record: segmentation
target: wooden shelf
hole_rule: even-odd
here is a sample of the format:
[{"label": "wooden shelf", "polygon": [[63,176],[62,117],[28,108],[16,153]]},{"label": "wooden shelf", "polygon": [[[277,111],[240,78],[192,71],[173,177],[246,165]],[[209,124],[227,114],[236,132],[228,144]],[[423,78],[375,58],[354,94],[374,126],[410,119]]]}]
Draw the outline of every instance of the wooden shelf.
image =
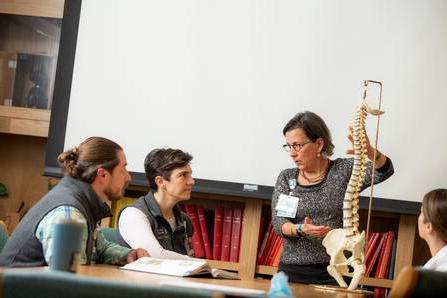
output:
[{"label": "wooden shelf", "polygon": [[30,16],[34,16],[54,18],[62,18],[64,5],[64,0],[6,0],[2,0],[0,3],[0,13],[9,14]]},{"label": "wooden shelf", "polygon": [[[385,212],[373,212],[375,217],[389,219],[393,219],[397,227],[386,227],[387,230],[393,229],[398,230],[397,237],[397,248],[395,270],[397,275],[401,268],[407,265],[411,265],[412,261],[411,257],[414,244],[414,239],[417,220],[417,216]],[[253,216],[246,218],[251,218],[252,227],[244,226],[243,229],[252,237],[250,240],[242,239],[241,244],[241,254],[244,252],[244,248],[255,252],[257,248],[250,247],[250,243],[257,243],[258,237],[263,237],[259,234],[259,222],[262,211],[262,206],[268,205],[265,200],[257,199],[246,199],[245,212],[253,213]],[[239,271],[244,278],[254,278],[254,274],[274,275],[277,271],[277,267],[260,265],[254,265],[256,262],[256,257],[244,258],[241,256],[241,260],[245,260],[240,265]],[[386,279],[381,279],[370,277],[364,277],[360,283],[367,286],[391,288],[394,280]],[[249,271],[250,266],[255,269]],[[232,201],[238,201],[233,198]],[[205,194],[202,198],[206,198]],[[241,266],[244,264],[245,268]],[[218,267],[224,269],[223,267]]]},{"label": "wooden shelf", "polygon": [[363,277],[361,280],[360,284],[369,286],[378,287],[391,288],[392,286],[393,280],[385,279],[381,279],[369,277]]},{"label": "wooden shelf", "polygon": [[257,265],[256,268],[256,273],[269,275],[273,275],[277,272],[278,268],[273,266]]},{"label": "wooden shelf", "polygon": [[0,132],[14,134],[44,137],[48,137],[49,124],[51,111],[47,110],[5,106],[0,105]]},{"label": "wooden shelf", "polygon": [[[368,286],[379,287],[391,288],[393,281],[393,280],[386,279],[382,279],[367,277],[363,277],[360,283],[360,284]],[[270,275],[272,275],[276,273],[278,268],[277,267],[271,266],[257,265],[256,268],[256,273]]]},{"label": "wooden shelf", "polygon": [[212,268],[217,268],[226,270],[239,271],[239,263],[229,262],[213,260],[207,260],[207,261]]}]

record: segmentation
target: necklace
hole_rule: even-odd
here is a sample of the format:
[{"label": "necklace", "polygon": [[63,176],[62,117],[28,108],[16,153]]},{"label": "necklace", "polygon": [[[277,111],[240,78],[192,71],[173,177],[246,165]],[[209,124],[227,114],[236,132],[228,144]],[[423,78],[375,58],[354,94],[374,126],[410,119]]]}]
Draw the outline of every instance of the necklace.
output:
[{"label": "necklace", "polygon": [[322,181],[325,176],[328,166],[328,162],[324,167],[323,171],[319,172],[321,173],[315,177],[309,177],[303,172],[305,171],[300,171],[299,174],[301,177],[309,183],[312,184],[317,183],[321,181]]},{"label": "necklace", "polygon": [[325,172],[323,172],[317,176],[315,177],[310,178],[305,175],[304,172],[301,171],[299,174],[300,175],[309,183],[314,183],[319,182],[324,178]]}]

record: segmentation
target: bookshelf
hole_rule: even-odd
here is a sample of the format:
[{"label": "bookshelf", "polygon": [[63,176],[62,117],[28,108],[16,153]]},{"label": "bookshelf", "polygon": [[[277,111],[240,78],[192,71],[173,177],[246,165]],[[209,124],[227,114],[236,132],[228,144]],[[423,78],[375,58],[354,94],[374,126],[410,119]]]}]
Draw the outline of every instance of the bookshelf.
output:
[{"label": "bookshelf", "polygon": [[[399,210],[393,211],[389,210],[383,211],[379,211],[384,209],[379,206],[376,211],[372,211],[370,232],[378,231],[383,232],[390,230],[395,232],[397,236],[397,241],[396,258],[394,276],[395,277],[402,268],[413,263],[413,248],[415,245],[415,240],[417,225],[417,214],[407,214],[399,213]],[[364,277],[360,284],[367,286],[388,288],[392,287],[393,280],[389,279],[382,279],[371,277]],[[260,265],[256,265],[256,273],[268,275],[272,275],[277,272],[277,267]],[[367,210],[360,210],[360,224],[361,230],[366,230]],[[270,208],[270,203],[265,204]],[[382,199],[380,203],[385,203]]]},{"label": "bookshelf", "polygon": [[[9,195],[0,201],[0,219],[18,218],[20,206],[24,203],[21,215],[39,200],[48,190],[48,185],[52,183],[50,179],[42,176],[44,170],[45,156],[51,111],[48,109],[52,99],[48,99],[47,107],[41,109],[12,106],[13,92],[15,86],[18,54],[40,55],[46,57],[57,57],[59,45],[59,39],[54,38],[57,34],[57,26],[61,21],[63,14],[64,0],[1,0],[0,5],[0,144],[0,163],[2,167],[0,174],[0,181],[8,187]],[[26,80],[22,80],[24,93],[28,92],[31,83]],[[15,226],[10,226],[10,232]],[[51,18],[51,20],[43,19],[41,18]],[[52,65],[55,66],[55,58]],[[52,90],[52,85],[48,88]]]},{"label": "bookshelf", "polygon": [[[386,231],[391,230],[395,231],[398,236],[397,241],[396,259],[395,268],[395,276],[404,266],[412,264],[413,249],[415,238],[417,219],[417,215],[408,215],[391,212],[373,211],[370,232],[375,231],[385,232]],[[387,279],[380,279],[372,277],[364,277],[360,283],[366,286],[391,288],[393,280]],[[260,274],[271,275],[277,272],[277,267],[258,265],[257,264],[255,272]],[[366,231],[366,219],[367,214],[366,210],[360,210],[361,225],[361,229]],[[269,204],[266,205],[270,208]]]},{"label": "bookshelf", "polygon": [[[193,193],[191,200],[186,202],[187,203],[202,205],[207,209],[212,209],[217,205],[221,206],[236,207],[243,205],[245,221],[242,228],[239,263],[209,260],[210,265],[214,267],[227,270],[238,271],[242,279],[253,279],[257,274],[268,275],[274,275],[277,271],[277,267],[261,265],[256,264],[258,249],[258,240],[264,236],[259,234],[259,227],[262,216],[269,212],[270,208],[270,201],[265,199],[249,198],[203,193]],[[397,243],[396,258],[394,275],[395,277],[404,266],[413,264],[413,257],[417,224],[417,210],[419,210],[417,203],[411,205],[407,211],[405,208],[394,209],[393,204],[401,205],[403,201],[391,202],[388,200],[376,199],[377,203],[373,207],[370,231],[378,231],[382,232],[391,230],[397,233]],[[391,288],[393,280],[387,279],[381,279],[370,277],[364,277],[361,283],[366,286]],[[364,207],[367,205],[366,200],[362,197],[360,206],[361,229],[365,229],[367,212]],[[117,206],[111,205],[115,215],[123,206]],[[136,197],[144,193],[144,188],[140,187],[140,194],[131,196]],[[408,205],[413,203],[405,202]]]},{"label": "bookshelf", "polygon": [[221,269],[238,271],[242,279],[253,279],[256,273],[257,244],[260,236],[259,233],[259,228],[263,204],[263,200],[213,194],[214,195],[203,193],[194,193],[191,200],[187,203],[199,204],[211,208],[217,204],[220,206],[233,207],[242,207],[244,210],[244,224],[242,225],[239,260],[245,260],[240,263],[211,260],[209,260],[210,265]]},{"label": "bookshelf", "polygon": [[[0,4],[0,99],[2,132],[47,137],[48,131],[50,110],[53,98],[54,81],[59,47],[64,0],[43,0],[38,2],[30,0],[2,0]],[[35,111],[40,109],[48,111]]]}]

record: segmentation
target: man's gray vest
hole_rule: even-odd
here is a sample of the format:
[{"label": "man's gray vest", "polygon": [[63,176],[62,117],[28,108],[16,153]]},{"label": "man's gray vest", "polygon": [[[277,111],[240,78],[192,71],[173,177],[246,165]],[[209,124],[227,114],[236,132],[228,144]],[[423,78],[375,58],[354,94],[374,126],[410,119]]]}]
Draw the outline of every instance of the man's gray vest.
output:
[{"label": "man's gray vest", "polygon": [[105,217],[111,216],[110,208],[97,195],[92,188],[90,184],[84,182],[70,177],[65,177],[46,195],[35,205],[30,209],[26,215],[20,222],[7,242],[0,255],[0,266],[11,267],[23,267],[47,265],[44,255],[42,246],[40,241],[36,238],[35,233],[39,223],[52,210],[63,205],[72,206],[79,210],[87,220],[88,230],[88,241],[86,247],[87,265],[91,260],[94,241],[93,237],[97,222]]}]

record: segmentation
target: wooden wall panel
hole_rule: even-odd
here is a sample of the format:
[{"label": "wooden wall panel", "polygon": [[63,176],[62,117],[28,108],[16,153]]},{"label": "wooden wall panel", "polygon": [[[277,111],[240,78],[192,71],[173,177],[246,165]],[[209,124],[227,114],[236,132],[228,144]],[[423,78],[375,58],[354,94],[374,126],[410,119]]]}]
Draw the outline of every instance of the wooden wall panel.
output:
[{"label": "wooden wall panel", "polygon": [[0,219],[4,219],[7,213],[17,211],[22,201],[25,201],[25,208],[28,209],[36,203],[42,196],[48,192],[48,184],[50,178],[42,176],[44,165],[46,149],[46,138],[16,135],[0,133],[0,181],[7,186],[9,193],[9,197],[0,197]]}]

